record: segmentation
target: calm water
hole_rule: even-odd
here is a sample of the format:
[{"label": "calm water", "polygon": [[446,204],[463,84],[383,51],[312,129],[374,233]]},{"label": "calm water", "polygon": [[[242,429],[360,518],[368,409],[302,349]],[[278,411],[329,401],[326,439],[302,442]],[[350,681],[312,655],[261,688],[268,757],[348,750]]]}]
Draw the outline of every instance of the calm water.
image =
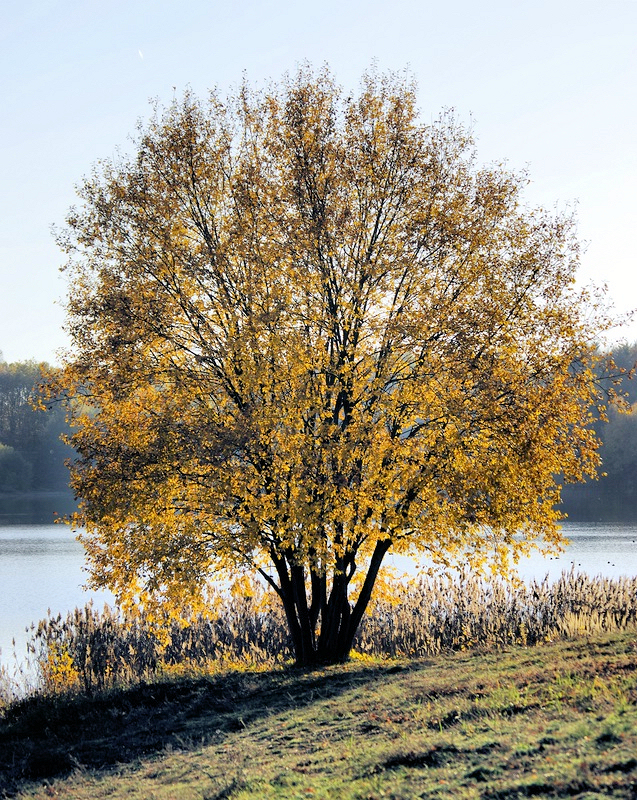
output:
[{"label": "calm water", "polygon": [[[83,549],[67,527],[54,525],[0,525],[0,662],[8,666],[13,653],[12,638],[16,640],[16,655],[23,658],[27,636],[25,628],[45,617],[49,608],[54,614],[66,612],[84,604],[91,598],[100,606],[105,602],[113,602],[109,593],[86,592],[82,587],[86,579]],[[555,560],[535,556],[519,564],[519,574],[525,579],[542,578],[548,573],[551,578],[557,578],[563,570],[572,568],[593,575],[601,574],[606,576],[637,575],[637,525],[618,525],[566,523],[565,531],[571,542],[564,554]]]},{"label": "calm water", "polygon": [[13,652],[12,639],[16,641],[16,655],[20,658],[24,657],[27,637],[25,627],[46,617],[49,609],[55,614],[63,613],[85,604],[91,598],[101,606],[105,602],[112,602],[112,595],[105,592],[87,592],[82,588],[87,578],[84,569],[84,554],[82,546],[76,541],[72,532],[65,525],[0,525],[0,663],[7,665]]}]

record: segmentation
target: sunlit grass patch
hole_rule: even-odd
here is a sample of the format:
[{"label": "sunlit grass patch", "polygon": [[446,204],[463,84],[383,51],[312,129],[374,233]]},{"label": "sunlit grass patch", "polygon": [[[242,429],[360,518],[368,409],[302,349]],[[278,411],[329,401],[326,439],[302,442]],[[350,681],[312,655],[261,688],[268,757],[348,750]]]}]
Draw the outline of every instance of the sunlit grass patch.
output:
[{"label": "sunlit grass patch", "polygon": [[[637,698],[634,692],[637,661],[634,631],[544,644],[534,648],[512,645],[503,650],[449,652],[434,657],[349,664],[312,671],[231,672],[190,680],[167,681],[87,697],[80,694],[31,698],[0,722],[0,745],[5,779],[21,760],[23,772],[36,767],[41,777],[29,784],[15,778],[21,797],[59,796],[88,800],[223,798],[230,800],[293,800],[310,796],[346,800],[433,798],[572,797],[596,796],[630,798],[637,780]],[[53,780],[66,772],[70,778]]]}]

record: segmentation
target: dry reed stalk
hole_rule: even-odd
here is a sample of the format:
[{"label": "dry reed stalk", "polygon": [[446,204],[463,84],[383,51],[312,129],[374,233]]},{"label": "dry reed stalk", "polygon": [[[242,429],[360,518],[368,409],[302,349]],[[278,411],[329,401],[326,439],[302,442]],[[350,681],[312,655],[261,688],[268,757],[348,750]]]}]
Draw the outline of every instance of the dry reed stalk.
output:
[{"label": "dry reed stalk", "polygon": [[[624,629],[637,624],[637,578],[594,578],[570,571],[551,584],[547,579],[526,586],[495,578],[487,580],[467,573],[444,577],[428,577],[394,585],[391,596],[379,599],[361,625],[355,644],[356,652],[381,657],[418,657],[477,646],[495,648],[511,644],[531,645],[569,636]],[[259,585],[251,585],[246,591],[215,597],[209,614],[167,622],[160,636],[156,624],[141,613],[128,615],[105,606],[101,613],[91,605],[74,611],[64,619],[60,616],[40,621],[29,646],[40,671],[40,691],[78,690],[89,693],[113,686],[132,684],[171,672],[218,669],[234,666],[266,667],[285,662],[292,656],[284,615],[267,591]]]}]

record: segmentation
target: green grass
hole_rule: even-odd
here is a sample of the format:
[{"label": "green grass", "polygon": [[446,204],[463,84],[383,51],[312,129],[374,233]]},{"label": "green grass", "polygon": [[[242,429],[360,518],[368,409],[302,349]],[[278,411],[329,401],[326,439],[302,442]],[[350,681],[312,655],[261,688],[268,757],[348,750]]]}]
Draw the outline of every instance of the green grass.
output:
[{"label": "green grass", "polygon": [[511,647],[499,652],[463,652],[417,660],[361,662],[315,671],[236,672],[212,677],[145,685],[94,696],[34,697],[10,707],[0,721],[0,784],[7,795],[121,800],[223,800],[322,798],[373,800],[379,798],[479,798],[499,800],[530,797],[637,798],[637,632],[631,631],[547,644],[533,648]]}]

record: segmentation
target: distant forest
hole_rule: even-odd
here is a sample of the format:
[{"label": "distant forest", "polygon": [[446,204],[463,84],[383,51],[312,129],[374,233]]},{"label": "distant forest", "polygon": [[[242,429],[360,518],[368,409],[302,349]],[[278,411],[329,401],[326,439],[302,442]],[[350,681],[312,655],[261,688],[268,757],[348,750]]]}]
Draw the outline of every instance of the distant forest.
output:
[{"label": "distant forest", "polygon": [[[602,461],[599,479],[585,484],[565,485],[563,491],[563,508],[570,519],[580,521],[637,521],[637,375],[632,379],[622,381],[621,391],[628,395],[627,399],[631,406],[631,413],[620,413],[613,408],[609,409],[609,422],[597,425],[597,432],[602,443],[600,450]],[[637,362],[637,343],[616,348],[612,352],[615,363],[629,374]]]},{"label": "distant forest", "polygon": [[60,406],[47,411],[34,409],[30,403],[40,378],[42,365],[32,361],[17,363],[5,363],[0,354],[0,493],[51,492],[70,491],[68,470],[64,462],[73,455],[73,450],[61,441],[61,436],[67,429],[64,409]]},{"label": "distant forest", "polygon": [[[34,409],[30,403],[41,374],[41,366],[35,362],[5,363],[0,353],[0,496],[24,493],[70,491],[68,484],[68,470],[64,462],[73,456],[73,450],[61,440],[62,433],[68,432],[64,410],[59,406],[47,411]],[[611,408],[609,422],[599,425],[604,476],[582,485],[565,485],[563,492],[563,509],[573,521],[637,521],[637,379],[624,381],[622,388],[627,394],[634,412],[623,415]],[[613,350],[616,365],[630,371],[637,361],[637,343]]]}]

